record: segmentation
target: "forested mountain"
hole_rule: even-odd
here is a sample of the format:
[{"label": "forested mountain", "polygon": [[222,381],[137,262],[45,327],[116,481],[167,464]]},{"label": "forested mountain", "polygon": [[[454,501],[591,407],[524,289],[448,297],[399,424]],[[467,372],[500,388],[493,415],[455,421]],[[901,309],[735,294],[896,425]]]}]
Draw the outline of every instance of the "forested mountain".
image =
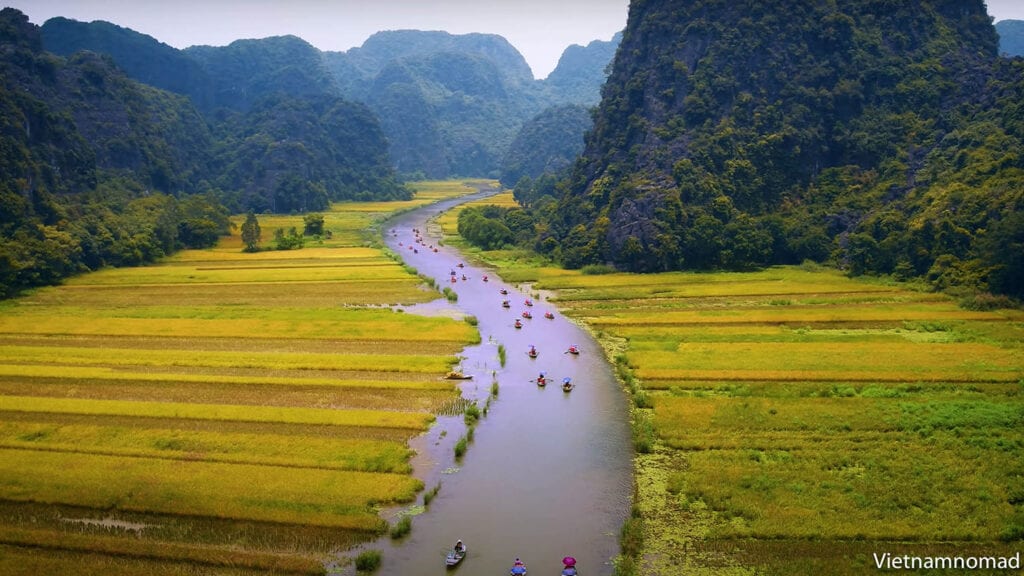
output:
[{"label": "forested mountain", "polygon": [[[222,56],[205,57],[202,64],[246,91],[232,96],[242,111],[221,108],[204,116],[189,98],[129,79],[111,56],[85,51],[62,58],[44,50],[42,31],[17,10],[7,8],[0,12],[0,297],[30,286],[51,283],[76,272],[106,265],[132,265],[150,261],[182,247],[211,245],[228,227],[226,203],[234,212],[246,209],[287,211],[325,208],[329,199],[408,197],[410,191],[397,184],[378,122],[366,107],[309,88],[318,84],[333,89],[323,70],[280,68],[269,74],[252,73],[244,84],[239,70],[275,59],[301,67],[304,63],[293,55],[309,46],[293,38],[270,39],[264,47],[235,42]],[[133,50],[172,57],[157,41],[115,27],[105,45],[119,46],[123,57]],[[277,83],[292,84],[297,89],[289,94],[271,88]],[[288,80],[296,75],[312,79],[305,84]]]},{"label": "forested mountain", "polygon": [[220,107],[238,110],[246,110],[265,97],[281,95],[296,97],[316,97],[324,95],[338,95],[331,76],[323,62],[320,51],[303,40],[294,36],[282,36],[253,40],[238,40],[224,47],[196,46],[185,49],[183,53],[197,62],[213,82],[211,89],[214,108]]},{"label": "forested mountain", "polygon": [[1009,56],[1024,56],[1024,20],[1003,20],[995,23],[995,28],[999,36],[999,50],[1001,54]]},{"label": "forested mountain", "polygon": [[321,52],[301,39],[291,36],[237,41],[225,47],[198,46],[178,51],[145,35],[105,22],[83,23],[56,17],[43,26],[45,48],[66,56],[84,49],[109,55],[134,79],[190,97],[196,106],[209,117],[219,119],[218,110],[227,109],[244,112],[264,98],[281,94],[305,98],[336,96],[365,103],[376,114],[390,146],[390,158],[400,174],[438,178],[456,175],[498,177],[504,155],[523,123],[551,105],[569,103],[595,104],[618,39],[570,47],[548,80],[535,80],[523,56],[502,37],[488,34],[455,35],[437,31],[400,30],[375,33],[361,46],[345,52]]},{"label": "forested mountain", "polygon": [[455,35],[441,31],[399,30],[378,32],[372,35],[360,46],[344,52],[323,52],[323,58],[345,95],[355,99],[364,99],[377,76],[389,65],[407,58],[421,58],[440,53],[453,53],[470,55],[493,62],[506,82],[513,84],[528,84],[533,82],[532,72],[522,55],[503,37],[491,34],[471,34]]},{"label": "forested mountain", "polygon": [[267,96],[283,94],[300,97],[338,94],[332,78],[324,64],[319,50],[295,36],[272,37],[259,40],[238,40],[225,47],[196,46],[183,50],[173,48],[149,36],[103,21],[86,23],[62,18],[52,18],[42,25],[42,36],[45,49],[61,56],[68,56],[84,50],[108,55],[133,79],[146,84],[188,96],[200,110],[210,113],[220,108],[245,110]]},{"label": "forested mountain", "polygon": [[213,80],[197,62],[180,51],[149,36],[103,21],[88,23],[57,17],[47,20],[41,27],[43,45],[47,51],[66,57],[83,50],[109,55],[129,76],[140,82],[175,93],[187,95],[199,109],[210,109],[214,106],[213,95]]},{"label": "forested mountain", "polygon": [[[329,200],[408,197],[409,192],[399,185],[387,154],[387,145],[376,118],[364,106],[343,100],[319,50],[295,36],[236,41],[225,47],[195,46],[182,51],[162,44],[153,38],[106,22],[83,23],[56,17],[42,27],[43,46],[78,59],[83,50],[104,53],[134,78],[192,98],[215,134],[216,146],[208,142],[200,155],[210,166],[201,178],[215,189],[232,210],[283,211],[325,209]],[[159,190],[178,190],[157,185]]]},{"label": "forested mountain", "polygon": [[558,68],[547,80],[535,80],[522,55],[501,36],[481,34],[454,35],[443,32],[406,30],[375,33],[360,47],[344,52],[328,52],[323,55],[344,95],[366,102],[378,115],[391,145],[391,154],[399,173],[437,177],[456,175],[497,177],[504,157],[522,124],[551,105],[568,103],[595,104],[617,41],[592,43],[587,47],[569,47]]},{"label": "forested mountain", "polygon": [[557,174],[571,166],[582,151],[584,134],[593,124],[588,109],[580,105],[564,105],[550,108],[528,121],[519,132],[505,156],[502,164],[501,183],[507,187],[513,187],[523,178],[536,179],[545,173]]},{"label": "forested mountain", "polygon": [[388,161],[387,144],[375,117],[365,106],[335,97],[297,98],[282,95],[263,99],[244,113],[233,115],[219,125],[219,150],[214,176],[221,189],[230,191],[230,205],[244,207],[257,212],[301,212],[327,209],[328,202],[341,200],[408,199],[409,191],[398,183]]},{"label": "forested mountain", "polygon": [[538,245],[553,250],[566,266],[609,261],[625,269],[740,268],[775,263],[830,260],[853,271],[926,277],[936,285],[966,284],[1017,295],[1024,293],[1024,217],[1021,192],[1024,188],[1024,61],[997,57],[997,36],[981,0],[921,0],[895,3],[872,0],[842,0],[827,3],[696,0],[632,2],[627,26],[582,156],[557,207],[541,227],[555,242],[539,238]]},{"label": "forested mountain", "polygon": [[606,70],[612,61],[622,37],[622,33],[618,33],[609,41],[594,40],[585,47],[571,44],[563,53],[556,67],[542,83],[552,103],[573,103],[591,106],[596,105],[600,99],[600,89],[607,76]]},{"label": "forested mountain", "polygon": [[188,99],[131,81],[108,58],[86,52],[65,60],[43,51],[39,29],[16,9],[0,10],[0,298],[27,287],[54,282],[69,274],[109,264],[128,265],[149,261],[184,246],[207,246],[228,229],[227,213],[214,197],[199,194],[179,200],[161,193],[195,191],[208,169],[211,133]]}]

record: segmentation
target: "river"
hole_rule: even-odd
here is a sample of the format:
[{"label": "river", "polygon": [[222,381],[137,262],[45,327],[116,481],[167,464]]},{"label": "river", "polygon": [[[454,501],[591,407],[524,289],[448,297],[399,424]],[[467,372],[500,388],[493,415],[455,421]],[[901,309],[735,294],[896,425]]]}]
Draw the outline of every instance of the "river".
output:
[{"label": "river", "polygon": [[[576,557],[581,575],[610,575],[613,570],[611,560],[618,552],[618,532],[628,512],[632,490],[632,450],[628,420],[628,402],[597,342],[541,299],[530,309],[523,303],[531,295],[499,280],[494,273],[466,263],[456,250],[442,245],[437,253],[415,242],[414,228],[421,232],[424,244],[438,246],[437,231],[428,230],[428,219],[461,203],[495,193],[491,190],[425,207],[388,222],[385,242],[411,266],[459,294],[457,303],[426,306],[427,310],[448,307],[476,317],[483,342],[464,351],[463,370],[475,378],[462,384],[463,396],[482,405],[490,392],[493,372],[501,391],[475,430],[475,438],[462,460],[455,463],[452,447],[465,430],[460,417],[441,417],[430,432],[412,442],[419,454],[413,461],[415,473],[430,488],[440,481],[442,488],[425,513],[415,516],[411,534],[396,543],[384,538],[374,546],[384,550],[381,574],[410,576],[460,573],[464,575],[507,574],[517,556],[523,560],[533,575],[560,575],[564,555]],[[468,555],[455,570],[447,570],[443,559],[457,538],[467,543]],[[564,393],[559,385],[566,376],[578,385],[571,393]],[[514,320],[529,309],[535,317],[514,329]],[[496,348],[500,342],[507,350],[507,363],[500,367]],[[544,370],[551,381],[544,389],[532,382]],[[581,352],[577,357],[564,352],[575,343]],[[527,354],[530,345],[535,345],[540,355],[534,359]],[[458,281],[451,284],[449,271],[456,269]],[[509,299],[511,308],[502,308],[502,299]],[[552,312],[555,319],[545,319],[544,311]]]}]

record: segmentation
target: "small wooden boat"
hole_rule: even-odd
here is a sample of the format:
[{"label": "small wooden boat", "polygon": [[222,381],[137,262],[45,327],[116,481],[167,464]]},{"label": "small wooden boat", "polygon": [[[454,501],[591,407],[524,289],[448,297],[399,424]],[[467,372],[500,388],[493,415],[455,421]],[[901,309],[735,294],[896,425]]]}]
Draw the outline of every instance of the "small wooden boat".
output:
[{"label": "small wooden boat", "polygon": [[579,347],[575,345],[571,345],[567,350],[566,353],[574,355],[579,355],[580,353]]},{"label": "small wooden boat", "polygon": [[454,380],[470,380],[474,377],[471,375],[467,375],[461,372],[457,371],[449,371],[444,377],[445,379]]},{"label": "small wooden boat", "polygon": [[518,319],[516,319],[514,325],[515,328],[517,329],[521,329],[523,325],[521,321]]},{"label": "small wooden boat", "polygon": [[532,319],[532,315],[529,311],[525,311],[522,313],[522,317],[525,319]]},{"label": "small wooden boat", "polygon": [[548,319],[554,319],[554,314],[549,311],[548,311],[544,313],[544,317]]},{"label": "small wooden boat", "polygon": [[572,391],[576,385],[571,382],[572,381],[567,379],[563,381],[562,387],[563,391],[567,393]]},{"label": "small wooden boat", "polygon": [[531,347],[531,348],[527,353],[530,358],[535,358],[537,357],[539,353],[536,349]]},{"label": "small wooden boat", "polygon": [[547,377],[538,377],[536,380],[536,384],[540,387],[542,387],[546,386],[547,381]]},{"label": "small wooden boat", "polygon": [[502,303],[502,307],[505,308],[510,308],[510,304],[508,300],[504,300]]},{"label": "small wooden boat", "polygon": [[448,554],[446,558],[446,567],[453,567],[457,565],[465,558],[467,551],[464,545],[461,550],[453,548]]}]

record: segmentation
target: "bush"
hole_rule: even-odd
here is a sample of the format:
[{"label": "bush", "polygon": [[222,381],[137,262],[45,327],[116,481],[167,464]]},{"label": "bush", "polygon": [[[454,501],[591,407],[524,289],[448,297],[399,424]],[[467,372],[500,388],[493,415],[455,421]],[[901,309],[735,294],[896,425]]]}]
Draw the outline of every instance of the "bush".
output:
[{"label": "bush", "polygon": [[618,272],[613,266],[602,264],[591,264],[582,267],[580,272],[584,275],[603,275]]},{"label": "bush", "polygon": [[406,514],[390,529],[390,537],[393,539],[399,539],[407,535],[411,532],[412,524],[412,518]]},{"label": "bush", "polygon": [[468,439],[464,436],[459,439],[454,447],[454,453],[457,458],[461,458],[465,453],[468,447]]},{"label": "bush", "polygon": [[1002,295],[995,295],[988,293],[978,293],[963,298],[959,303],[960,307],[968,310],[977,311],[990,311],[1000,309],[1011,309],[1016,308],[1020,305],[1010,297]]},{"label": "bush", "polygon": [[382,555],[380,551],[376,550],[366,550],[358,555],[355,560],[355,565],[358,572],[374,572],[380,567],[382,559]]},{"label": "bush", "polygon": [[465,408],[464,415],[464,421],[467,426],[472,426],[479,420],[481,415],[480,410],[477,405],[474,403],[469,405]]},{"label": "bush", "polygon": [[442,291],[447,300],[451,302],[458,302],[458,294],[449,287],[444,287]]},{"label": "bush", "polygon": [[503,368],[506,363],[506,352],[505,348],[503,344],[498,344],[498,353],[500,364]]},{"label": "bush", "polygon": [[470,315],[470,316],[465,316],[464,321],[471,326],[475,326],[474,327],[478,325],[478,321],[477,317]]},{"label": "bush", "polygon": [[437,495],[441,487],[440,482],[430,490],[424,493],[423,500],[424,506],[429,506],[434,497]]}]

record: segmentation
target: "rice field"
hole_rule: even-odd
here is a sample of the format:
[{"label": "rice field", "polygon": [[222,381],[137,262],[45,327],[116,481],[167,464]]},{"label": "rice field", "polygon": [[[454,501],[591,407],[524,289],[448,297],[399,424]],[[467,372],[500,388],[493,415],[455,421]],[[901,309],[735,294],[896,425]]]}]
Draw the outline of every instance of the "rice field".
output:
[{"label": "rice field", "polygon": [[638,501],[644,520],[644,571],[662,574],[858,574],[874,568],[865,552],[898,549],[912,555],[939,548],[945,552],[970,549],[1009,555],[1024,535],[1024,319],[1020,311],[973,312],[940,295],[850,279],[832,271],[779,268],[744,274],[579,275],[539,276],[536,289],[556,290],[561,307],[600,334],[641,397],[637,419],[651,423],[651,453],[637,455]]},{"label": "rice field", "polygon": [[[877,572],[871,554],[934,556],[1013,556],[1024,542],[1024,313],[1020,310],[975,311],[963,309],[946,296],[878,280],[854,279],[817,267],[781,267],[747,273],[584,274],[539,264],[535,255],[513,251],[476,252],[506,279],[551,296],[563,312],[593,330],[634,398],[636,496],[642,545],[636,574],[689,575],[851,575]],[[441,220],[454,235],[455,213]]]},{"label": "rice field", "polygon": [[[380,248],[378,227],[388,214],[474,191],[461,183],[422,183],[414,201],[339,204],[324,214],[327,233],[298,250],[244,253],[238,232],[211,249],[181,252],[151,267],[98,271],[0,303],[0,573],[196,574],[320,573],[352,544],[374,537],[387,527],[377,508],[413,500],[423,484],[411,476],[409,440],[461,401],[453,383],[441,379],[466,345],[480,341],[470,324],[444,317],[422,317],[402,312],[405,305],[435,300],[441,295]],[[272,238],[274,228],[302,227],[302,216],[259,215],[264,239]]]}]

